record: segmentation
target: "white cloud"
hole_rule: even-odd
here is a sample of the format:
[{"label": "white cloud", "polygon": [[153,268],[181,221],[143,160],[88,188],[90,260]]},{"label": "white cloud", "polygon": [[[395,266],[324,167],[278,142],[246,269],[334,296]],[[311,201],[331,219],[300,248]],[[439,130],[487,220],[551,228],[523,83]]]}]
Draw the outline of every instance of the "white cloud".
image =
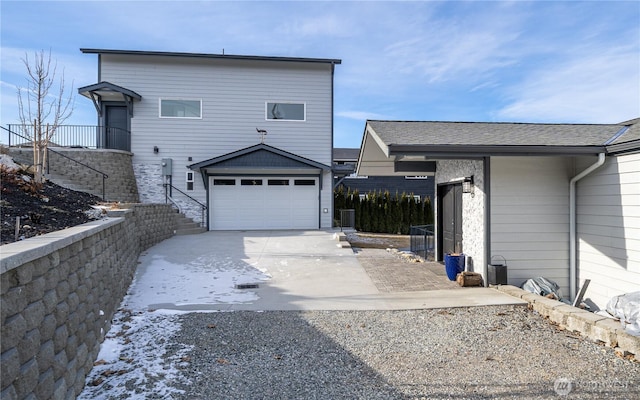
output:
[{"label": "white cloud", "polygon": [[357,120],[382,120],[387,119],[390,117],[372,112],[360,111],[339,111],[334,114],[338,117]]},{"label": "white cloud", "polygon": [[549,65],[529,75],[523,83],[510,87],[512,101],[498,112],[499,117],[510,120],[522,120],[570,122],[577,121],[591,123],[616,123],[640,116],[640,62],[636,48],[630,46],[599,51],[595,48],[588,54],[578,57],[574,57],[554,65]]}]

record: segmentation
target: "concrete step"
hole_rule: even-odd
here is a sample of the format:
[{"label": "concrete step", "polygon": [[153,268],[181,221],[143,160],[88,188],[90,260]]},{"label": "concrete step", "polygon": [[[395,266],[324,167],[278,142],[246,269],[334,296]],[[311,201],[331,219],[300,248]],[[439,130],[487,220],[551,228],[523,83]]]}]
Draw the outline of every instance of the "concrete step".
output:
[{"label": "concrete step", "polygon": [[185,235],[200,234],[206,232],[206,228],[197,226],[199,227],[187,228],[177,229],[175,233],[175,235]]},{"label": "concrete step", "polygon": [[199,223],[193,221],[192,218],[187,218],[184,214],[180,213],[177,215],[175,235],[186,235],[197,234],[201,233],[206,232],[206,228],[199,225]]}]

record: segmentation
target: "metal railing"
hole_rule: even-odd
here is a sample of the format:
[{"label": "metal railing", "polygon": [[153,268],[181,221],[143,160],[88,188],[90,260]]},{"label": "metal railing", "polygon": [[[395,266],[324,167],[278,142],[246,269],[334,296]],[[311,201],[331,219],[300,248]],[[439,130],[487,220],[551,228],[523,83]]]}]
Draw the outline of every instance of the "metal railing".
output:
[{"label": "metal railing", "polygon": [[[102,200],[106,201],[105,195],[106,193],[105,186],[105,181],[108,177],[107,174],[79,161],[65,155],[60,152],[51,149],[47,146],[46,169],[46,173],[48,174],[50,170],[50,154],[53,153],[60,156],[65,158],[81,166],[89,169],[93,171],[102,176]],[[16,132],[12,132],[10,128],[8,129],[4,127],[0,126],[4,130],[8,132],[10,139],[13,134],[14,138],[18,138],[26,143],[30,143],[30,147],[33,146],[33,142],[28,138]]]},{"label": "metal railing", "polygon": [[170,202],[177,207],[180,211],[179,207],[175,201],[173,197],[172,191],[175,190],[193,202],[197,203],[201,209],[201,220],[200,225],[204,227],[206,226],[206,221],[205,217],[206,217],[207,206],[201,202],[169,183],[164,183],[163,185],[165,189],[165,204]]},{"label": "metal railing", "polygon": [[355,229],[355,210],[353,209],[341,209],[339,210],[340,216],[340,227],[341,231],[345,228],[351,229]]},{"label": "metal railing", "polygon": [[410,226],[410,240],[411,252],[421,257],[426,260],[433,260],[435,255],[435,246],[434,225],[421,225],[419,226]]},{"label": "metal railing", "polygon": [[[57,127],[55,132],[50,141],[50,146],[56,147],[88,148],[93,149],[114,149],[130,151],[130,131],[119,128],[106,126],[86,125],[62,125]],[[34,125],[8,124],[8,142],[8,147],[23,147],[32,145],[34,134]]]},{"label": "metal railing", "polygon": [[[65,155],[60,152],[47,148],[47,152],[49,153],[53,153],[57,155],[67,159],[81,166],[91,170],[102,176],[102,200],[106,202],[106,179],[109,179],[107,174],[79,161]],[[47,156],[47,161],[46,170],[48,175],[50,169],[50,160],[51,158],[49,154]]]}]

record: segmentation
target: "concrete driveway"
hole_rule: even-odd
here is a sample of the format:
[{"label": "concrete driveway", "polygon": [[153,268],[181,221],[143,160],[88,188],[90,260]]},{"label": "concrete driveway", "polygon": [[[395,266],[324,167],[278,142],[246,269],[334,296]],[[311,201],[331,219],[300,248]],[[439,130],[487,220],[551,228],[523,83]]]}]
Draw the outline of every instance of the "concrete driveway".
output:
[{"label": "concrete driveway", "polygon": [[197,235],[175,236],[149,249],[141,256],[135,279],[126,302],[134,309],[162,309],[187,311],[228,310],[395,310],[527,303],[493,289],[485,288],[469,288],[444,290],[381,292],[363,267],[352,249],[338,247],[332,231],[213,231]]}]

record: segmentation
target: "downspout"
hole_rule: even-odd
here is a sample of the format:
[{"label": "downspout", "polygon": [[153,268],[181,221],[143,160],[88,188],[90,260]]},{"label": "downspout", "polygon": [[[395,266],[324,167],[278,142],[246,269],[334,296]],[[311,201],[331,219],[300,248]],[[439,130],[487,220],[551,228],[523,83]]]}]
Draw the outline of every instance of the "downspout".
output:
[{"label": "downspout", "polygon": [[570,197],[569,201],[570,211],[570,237],[569,241],[570,249],[570,275],[569,279],[570,293],[571,300],[575,299],[576,293],[577,267],[576,263],[577,259],[576,238],[576,182],[585,177],[604,164],[605,160],[605,153],[599,153],[597,161],[577,175],[573,177],[570,181],[569,193]]}]

